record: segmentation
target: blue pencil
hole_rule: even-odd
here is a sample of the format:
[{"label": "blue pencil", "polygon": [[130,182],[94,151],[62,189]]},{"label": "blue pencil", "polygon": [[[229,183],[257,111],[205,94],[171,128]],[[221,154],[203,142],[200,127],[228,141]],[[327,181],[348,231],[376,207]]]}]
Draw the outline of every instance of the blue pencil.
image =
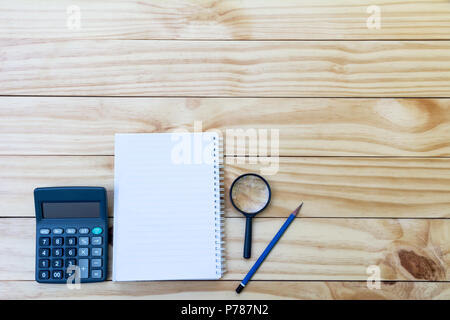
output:
[{"label": "blue pencil", "polygon": [[239,293],[242,291],[248,282],[256,272],[267,256],[287,229],[297,215],[303,205],[303,201],[298,208],[293,211],[277,233],[252,267],[246,276],[236,289],[236,292]]}]

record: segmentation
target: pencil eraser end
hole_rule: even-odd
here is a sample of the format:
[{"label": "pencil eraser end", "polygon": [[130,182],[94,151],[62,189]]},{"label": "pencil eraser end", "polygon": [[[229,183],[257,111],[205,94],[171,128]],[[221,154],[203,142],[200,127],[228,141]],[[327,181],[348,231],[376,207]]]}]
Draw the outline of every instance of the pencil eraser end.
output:
[{"label": "pencil eraser end", "polygon": [[236,289],[236,293],[238,293],[238,294],[243,290],[244,286],[241,285],[243,284],[239,284],[239,285]]}]

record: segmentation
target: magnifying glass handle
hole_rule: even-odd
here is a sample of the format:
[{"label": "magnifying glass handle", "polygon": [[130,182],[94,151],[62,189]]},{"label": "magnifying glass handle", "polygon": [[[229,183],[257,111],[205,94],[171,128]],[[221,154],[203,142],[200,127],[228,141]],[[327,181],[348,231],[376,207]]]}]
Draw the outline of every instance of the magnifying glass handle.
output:
[{"label": "magnifying glass handle", "polygon": [[248,259],[251,257],[251,253],[252,233],[252,219],[251,217],[247,217],[246,220],[245,238],[244,247],[244,252],[243,256],[244,258]]}]

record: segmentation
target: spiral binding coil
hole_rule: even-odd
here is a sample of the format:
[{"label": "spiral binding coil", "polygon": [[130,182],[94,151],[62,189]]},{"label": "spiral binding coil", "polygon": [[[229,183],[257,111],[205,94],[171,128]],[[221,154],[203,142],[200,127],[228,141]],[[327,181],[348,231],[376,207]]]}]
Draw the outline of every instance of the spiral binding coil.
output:
[{"label": "spiral binding coil", "polygon": [[214,202],[215,214],[215,233],[216,267],[216,276],[221,277],[226,271],[225,262],[224,219],[224,188],[223,165],[223,139],[217,135],[213,137],[214,141],[214,182],[215,198]]}]

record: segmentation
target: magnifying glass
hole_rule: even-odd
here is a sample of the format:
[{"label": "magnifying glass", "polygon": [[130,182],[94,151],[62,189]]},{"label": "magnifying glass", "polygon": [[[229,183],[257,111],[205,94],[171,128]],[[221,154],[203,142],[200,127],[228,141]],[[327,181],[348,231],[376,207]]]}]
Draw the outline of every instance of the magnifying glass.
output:
[{"label": "magnifying glass", "polygon": [[256,215],[261,212],[269,205],[271,198],[271,190],[267,181],[259,175],[252,173],[248,173],[240,176],[235,179],[230,188],[230,199],[233,207],[246,217],[245,237],[243,257],[247,259],[251,257],[252,226],[252,218]]}]

